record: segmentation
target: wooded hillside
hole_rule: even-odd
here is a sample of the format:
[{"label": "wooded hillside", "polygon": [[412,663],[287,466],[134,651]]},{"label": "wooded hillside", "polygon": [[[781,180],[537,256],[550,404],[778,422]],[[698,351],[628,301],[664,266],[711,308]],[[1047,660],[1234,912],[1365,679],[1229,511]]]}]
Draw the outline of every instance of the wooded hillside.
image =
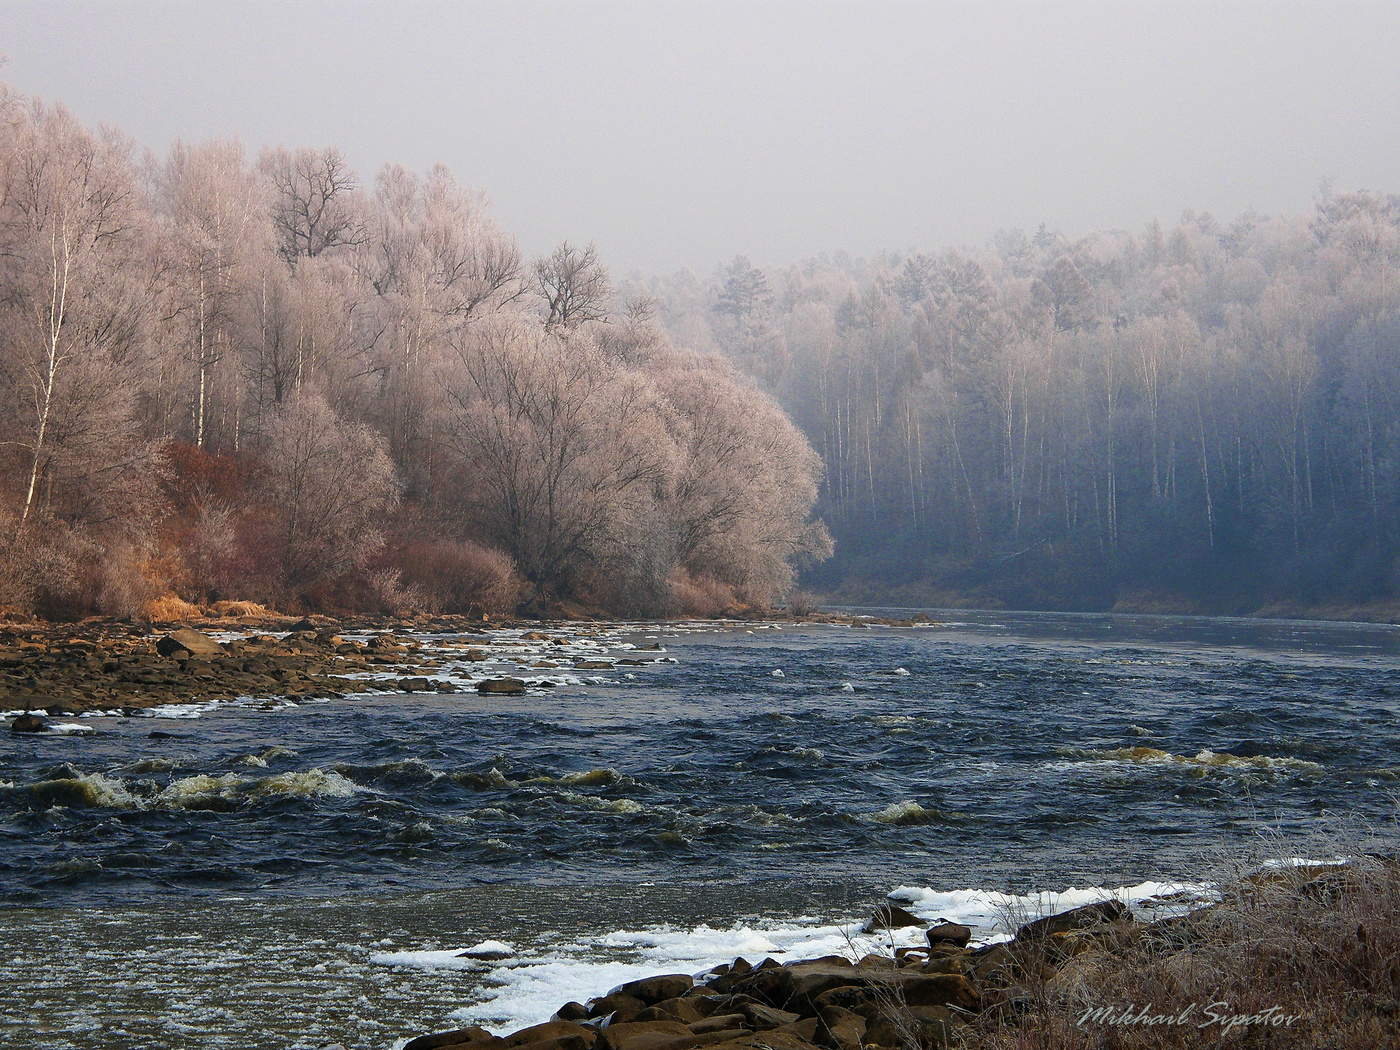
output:
[{"label": "wooded hillside", "polygon": [[336,149],[275,149],[251,158],[237,142],[178,143],[160,158],[144,154],[115,131],[89,129],[62,108],[0,90],[0,606],[54,614],[139,614],[162,594],[201,603],[229,597],[321,609],[512,609],[519,601],[574,599],[637,615],[767,604],[790,587],[795,564],[830,550],[825,530],[810,518],[821,464],[777,404],[720,357],[680,351],[661,334],[644,305],[621,306],[593,249],[566,245],[532,264],[491,220],[481,198],[440,167],[421,175],[391,165],[363,182]]}]

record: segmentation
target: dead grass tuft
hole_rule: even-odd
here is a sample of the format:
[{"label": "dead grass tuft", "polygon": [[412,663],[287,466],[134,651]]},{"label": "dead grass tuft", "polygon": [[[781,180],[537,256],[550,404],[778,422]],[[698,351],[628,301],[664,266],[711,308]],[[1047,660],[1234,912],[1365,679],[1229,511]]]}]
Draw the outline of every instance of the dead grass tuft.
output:
[{"label": "dead grass tuft", "polygon": [[200,618],[203,614],[201,609],[172,593],[167,593],[145,601],[140,608],[140,617],[148,622],[159,623],[180,622]]}]

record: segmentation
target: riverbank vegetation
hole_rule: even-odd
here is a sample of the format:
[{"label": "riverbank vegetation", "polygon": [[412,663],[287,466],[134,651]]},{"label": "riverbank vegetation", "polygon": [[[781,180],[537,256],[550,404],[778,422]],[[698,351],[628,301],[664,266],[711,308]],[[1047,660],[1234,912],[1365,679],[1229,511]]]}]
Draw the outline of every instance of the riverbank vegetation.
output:
[{"label": "riverbank vegetation", "polygon": [[1136,232],[1113,230],[1073,239],[1048,231],[1004,234],[986,249],[894,254],[862,261],[839,255],[763,271],[742,257],[707,281],[688,273],[647,283],[669,330],[691,345],[721,349],[775,393],[821,455],[828,471],[818,511],[836,536],[836,556],[806,579],[813,590],[864,603],[1033,608],[1159,608],[1203,612],[1255,612],[1280,602],[1293,609],[1352,608],[1383,616],[1400,592],[1400,281],[1400,196],[1326,192],[1312,213],[1222,221],[1201,213]]},{"label": "riverbank vegetation", "polygon": [[440,167],[420,175],[392,165],[363,180],[334,148],[271,149],[253,158],[235,140],[175,145],[154,157],[111,130],[87,128],[63,108],[0,90],[0,606],[53,616],[142,615],[154,608],[240,599],[291,609],[489,611],[574,602],[642,615],[766,606],[790,587],[796,566],[831,549],[824,528],[811,518],[821,463],[779,407],[720,356],[682,351],[662,334],[644,303],[621,304],[594,250],[568,244],[532,263],[488,216],[483,200]]}]

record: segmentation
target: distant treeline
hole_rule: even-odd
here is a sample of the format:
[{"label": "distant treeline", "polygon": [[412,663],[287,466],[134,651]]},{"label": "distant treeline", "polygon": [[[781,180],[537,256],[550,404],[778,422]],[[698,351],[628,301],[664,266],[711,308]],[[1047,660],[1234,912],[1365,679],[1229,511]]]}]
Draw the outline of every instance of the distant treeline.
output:
[{"label": "distant treeline", "polygon": [[629,613],[701,612],[770,602],[790,587],[795,563],[830,551],[825,528],[811,520],[821,463],[781,409],[722,357],[676,350],[638,304],[622,309],[593,250],[566,245],[531,263],[442,167],[421,176],[390,165],[365,186],[334,149],[272,149],[252,161],[236,141],[174,146],[162,158],[141,154],[117,132],[88,129],[65,110],[0,90],[0,607],[53,614],[128,613],[234,597],[302,607],[396,611],[513,609],[520,601],[574,599]]},{"label": "distant treeline", "polygon": [[1323,197],[1312,214],[1271,219],[1248,215],[1228,224],[1190,213],[1175,227],[1070,239],[1048,232],[1001,235],[988,250],[883,257],[869,262],[827,257],[763,274],[741,257],[709,283],[684,275],[650,284],[672,336],[688,345],[721,349],[776,394],[826,462],[819,510],[837,539],[837,556],[808,577],[818,587],[855,597],[1102,608],[1121,602],[1184,608],[1253,610],[1272,601],[1307,605],[1382,602],[1396,598],[1400,571],[1400,197],[1351,192]]}]

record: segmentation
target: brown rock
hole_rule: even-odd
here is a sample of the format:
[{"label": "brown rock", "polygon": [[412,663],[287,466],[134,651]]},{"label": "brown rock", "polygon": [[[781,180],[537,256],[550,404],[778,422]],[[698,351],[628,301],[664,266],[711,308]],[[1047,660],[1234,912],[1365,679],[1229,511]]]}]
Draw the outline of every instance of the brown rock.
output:
[{"label": "brown rock", "polygon": [[693,1044],[694,1034],[686,1025],[672,1021],[655,1020],[627,1022],[610,1024],[601,1030],[601,1037],[608,1050],[665,1050]]},{"label": "brown rock", "polygon": [[820,1023],[815,1034],[815,1042],[831,1050],[861,1050],[867,1027],[867,1020],[858,1014],[837,1006],[830,1006],[821,1010],[818,1015]]},{"label": "brown rock", "polygon": [[481,1027],[471,1027],[420,1036],[407,1042],[402,1050],[440,1050],[445,1047],[466,1046],[471,1044],[488,1042],[497,1038]]},{"label": "brown rock", "polygon": [[10,726],[11,733],[43,733],[47,728],[47,723],[42,717],[28,713],[17,716],[12,722]]},{"label": "brown rock", "polygon": [[759,1029],[772,1029],[792,1024],[800,1020],[801,1015],[785,1010],[757,1003],[751,1003],[743,1005],[741,1012],[748,1021],[751,1027]]},{"label": "brown rock", "polygon": [[592,1001],[588,1004],[588,1016],[593,1019],[611,1016],[614,1023],[633,1021],[642,1010],[646,1008],[646,1004],[636,997],[616,992]]},{"label": "brown rock", "polygon": [[1085,905],[1062,913],[1037,919],[1020,927],[1015,935],[1018,941],[1031,940],[1074,930],[1079,930],[1107,923],[1131,921],[1133,916],[1127,906],[1115,899]]},{"label": "brown rock", "polygon": [[748,1021],[745,1015],[736,1013],[725,1013],[712,1015],[689,1025],[691,1031],[697,1034],[705,1034],[736,1029],[747,1029]]},{"label": "brown rock", "polygon": [[921,974],[912,976],[900,982],[899,991],[905,1002],[912,1006],[942,1006],[949,1005],[968,1010],[978,1010],[980,1003],[977,989],[967,977],[960,974]]},{"label": "brown rock", "polygon": [[[584,1048],[592,1047],[598,1036],[597,1030],[568,1020],[552,1020],[522,1029],[504,1037],[504,1046],[510,1048],[541,1044],[559,1045],[559,1050],[576,1050],[574,1040],[578,1040]],[[570,1040],[567,1045],[561,1040]]]},{"label": "brown rock", "polygon": [[930,946],[948,943],[961,947],[967,945],[971,938],[972,932],[970,927],[963,924],[943,920],[929,927],[925,934]]},{"label": "brown rock", "polygon": [[192,655],[212,656],[224,654],[224,650],[219,643],[207,635],[189,628],[183,628],[166,635],[157,640],[155,648],[162,656],[171,657],[183,654],[187,656]]},{"label": "brown rock", "polygon": [[709,1044],[713,1050],[813,1050],[813,1043],[789,1032],[775,1030],[758,1033],[750,1033],[742,1038],[729,1041]]},{"label": "brown rock", "polygon": [[808,1017],[779,1027],[764,1031],[762,1035],[781,1034],[795,1036],[809,1043],[814,1042],[820,1022],[816,1017]]},{"label": "brown rock", "polygon": [[909,911],[890,903],[882,903],[862,928],[862,932],[869,933],[887,929],[896,929],[924,925],[924,921]]},{"label": "brown rock", "polygon": [[698,1005],[693,1000],[683,997],[673,997],[646,1008],[639,1013],[636,1020],[640,1021],[659,1020],[672,1020],[687,1024],[702,1020],[705,1016]]},{"label": "brown rock", "polygon": [[480,694],[516,695],[523,694],[526,690],[526,683],[520,679],[508,677],[493,679],[487,679],[477,683],[476,688]]},{"label": "brown rock", "polygon": [[650,977],[624,984],[613,990],[612,994],[630,995],[640,1000],[645,1004],[651,1005],[683,995],[694,986],[694,979],[689,974],[669,974]]}]

